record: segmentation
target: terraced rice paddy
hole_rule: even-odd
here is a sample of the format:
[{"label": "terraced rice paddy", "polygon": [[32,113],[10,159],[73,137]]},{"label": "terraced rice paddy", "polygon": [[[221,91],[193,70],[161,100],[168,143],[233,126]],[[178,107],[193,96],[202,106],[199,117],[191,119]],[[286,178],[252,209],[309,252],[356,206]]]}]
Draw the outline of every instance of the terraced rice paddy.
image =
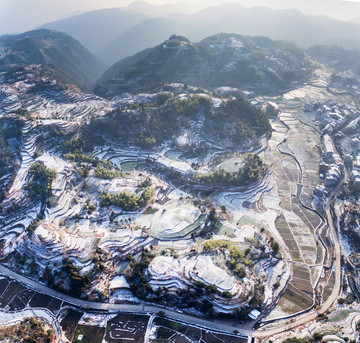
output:
[{"label": "terraced rice paddy", "polygon": [[189,235],[202,225],[207,217],[207,215],[202,215],[196,206],[195,207],[191,201],[183,201],[175,199],[168,202],[159,210],[154,213],[143,216],[136,221],[141,226],[151,224],[149,231],[153,236],[162,239],[182,239]]},{"label": "terraced rice paddy", "polygon": [[[289,285],[270,318],[274,318],[296,313],[308,309],[313,305],[314,289],[320,275],[320,269],[315,266],[323,264],[324,250],[315,233],[321,222],[318,215],[302,206],[303,203],[311,207],[313,189],[319,182],[317,170],[319,158],[316,149],[316,143],[320,139],[293,116],[289,113],[282,113],[279,117],[282,122],[289,127],[289,131],[274,120],[273,127],[275,131],[269,143],[270,151],[267,159],[272,161],[273,172],[276,177],[277,192],[280,202],[280,210],[275,222],[276,230],[280,235],[292,260],[292,275]],[[296,156],[298,164],[292,156]]]},{"label": "terraced rice paddy", "polygon": [[125,162],[121,164],[121,168],[123,172],[130,172],[134,171],[136,166],[137,166],[138,162],[134,161],[134,162],[132,161],[130,162]]},{"label": "terraced rice paddy", "polygon": [[[25,89],[5,87],[4,91],[7,95],[5,113],[16,108],[22,102],[34,120],[25,120],[22,134],[21,165],[4,204],[5,209],[17,204],[22,210],[1,218],[5,224],[0,237],[7,258],[6,263],[34,277],[43,275],[46,267],[54,270],[62,265],[64,256],[72,262],[82,276],[87,275],[91,280],[91,296],[101,297],[108,293],[110,279],[108,275],[131,277],[131,262],[129,256],[134,256],[137,262],[142,250],[152,250],[155,255],[188,256],[191,251],[198,252],[201,256],[193,261],[199,270],[198,275],[189,271],[186,277],[180,273],[169,282],[170,275],[162,275],[162,279],[151,281],[155,289],[162,283],[170,285],[175,292],[179,286],[194,287],[194,281],[215,284],[222,290],[230,291],[241,282],[240,278],[235,281],[224,260],[217,265],[211,256],[202,256],[201,240],[214,233],[221,233],[225,239],[232,237],[241,248],[246,250],[254,242],[264,245],[263,250],[270,250],[265,238],[261,243],[256,237],[266,220],[257,218],[256,211],[264,211],[258,203],[265,193],[273,186],[268,178],[263,178],[243,192],[238,192],[236,187],[229,188],[232,192],[225,191],[210,198],[205,186],[193,186],[194,173],[207,173],[216,167],[210,163],[215,154],[224,154],[226,149],[223,145],[208,139],[202,130],[205,118],[201,110],[190,123],[193,142],[199,144],[208,141],[208,154],[198,158],[186,153],[170,140],[151,150],[137,147],[132,136],[125,144],[103,134],[104,144],[89,148],[81,148],[82,154],[76,157],[78,149],[55,147],[58,141],[72,145],[86,130],[77,130],[88,124],[96,117],[101,117],[117,108],[124,107],[130,103],[147,103],[154,95],[141,95],[109,101],[65,87],[55,91],[40,91],[29,97]],[[46,204],[35,196],[31,199],[25,188],[35,180],[28,171],[36,161],[44,164],[44,168],[54,168],[58,172],[51,184],[51,191],[46,196]],[[229,172],[237,172],[242,165],[244,159],[235,154],[224,160],[219,167]],[[270,259],[268,253],[255,261],[256,271],[266,278],[265,259]],[[36,294],[28,301],[56,309],[57,304],[48,305],[49,299]],[[261,137],[260,141],[249,142],[247,148],[260,150],[266,146],[266,137]],[[132,206],[110,199],[115,195],[125,194],[134,196],[126,199]],[[234,296],[234,302],[223,304],[224,311],[229,312],[240,304]],[[140,205],[140,195],[145,188],[151,189],[149,199]],[[16,252],[28,258],[34,268],[29,268],[30,262],[16,262]],[[129,122],[129,136],[139,128],[135,122]],[[108,171],[99,176],[94,168],[97,163]],[[249,272],[246,287],[250,288],[256,275]],[[63,281],[54,271],[55,284]],[[26,230],[35,219],[39,219],[30,230]],[[226,303],[220,295],[216,301]],[[122,301],[120,296],[109,301]],[[267,284],[267,293],[273,285]],[[40,282],[47,282],[39,277]],[[210,218],[211,210],[214,217]]]},{"label": "terraced rice paddy", "polygon": [[[270,152],[266,160],[271,161],[273,173],[276,177],[277,191],[280,204],[280,208],[275,222],[276,230],[280,235],[292,260],[292,275],[289,285],[274,311],[267,319],[275,319],[306,310],[313,305],[314,286],[323,291],[322,302],[326,301],[332,290],[334,283],[334,277],[333,273],[326,272],[324,278],[324,264],[328,264],[328,258],[323,243],[319,238],[319,233],[324,240],[323,223],[319,215],[308,209],[313,207],[312,200],[314,188],[319,184],[318,165],[320,158],[318,148],[320,142],[318,130],[314,115],[302,112],[304,101],[310,102],[330,99],[343,103],[349,103],[349,98],[339,96],[335,100],[334,95],[328,93],[326,89],[328,74],[321,72],[320,78],[315,81],[317,88],[310,84],[284,95],[283,100],[276,99],[282,111],[279,117],[281,122],[273,120],[272,125],[275,130],[269,143]],[[264,202],[265,207],[270,204],[266,196]],[[297,163],[290,155],[296,157]]]},{"label": "terraced rice paddy", "polygon": [[313,305],[313,298],[305,294],[294,286],[290,284],[281,298],[277,306],[284,312],[284,316],[294,314],[305,310],[309,308]]},{"label": "terraced rice paddy", "polygon": [[[6,255],[16,250],[35,259],[41,272],[52,260],[61,265],[63,255],[69,257],[83,275],[93,272],[92,288],[102,295],[107,293],[111,279],[131,272],[131,256],[135,257],[132,264],[139,261],[143,248],[155,256],[149,264],[148,274],[143,275],[155,291],[165,286],[170,292],[182,289],[194,289],[194,284],[215,285],[219,292],[214,295],[214,309],[229,313],[248,302],[240,297],[252,291],[256,281],[264,284],[264,309],[279,295],[283,293],[271,318],[284,316],[307,310],[314,304],[314,290],[322,276],[325,253],[324,247],[316,233],[321,230],[322,220],[311,208],[314,188],[318,185],[319,137],[317,130],[309,127],[313,119],[300,114],[304,96],[319,96],[318,100],[326,96],[324,90],[314,89],[310,86],[276,99],[282,111],[278,119],[272,118],[273,133],[270,140],[262,136],[260,148],[257,143],[253,146],[269,167],[268,174],[257,183],[240,192],[234,187],[210,194],[199,187],[192,187],[190,174],[208,172],[213,166],[208,164],[212,154],[223,154],[226,149],[219,143],[209,142],[209,154],[200,158],[187,158],[185,153],[176,150],[172,142],[167,142],[150,152],[127,143],[124,147],[109,140],[101,147],[96,147],[87,157],[92,163],[108,161],[110,167],[126,174],[117,173],[113,179],[95,177],[94,169],[89,166],[88,171],[79,170],[79,163],[63,160],[61,153],[39,148],[43,127],[59,130],[64,134],[75,131],[77,127],[120,106],[127,101],[136,102],[137,98],[108,101],[68,89],[56,93],[44,92],[25,100],[26,108],[35,116],[24,125],[20,167],[4,204],[6,208],[16,204],[24,210],[3,219],[5,225],[0,238]],[[63,321],[69,320],[69,340],[99,342],[104,338],[108,341],[143,340],[148,318],[115,316],[104,326],[86,324],[75,313],[67,315]],[[57,169],[58,173],[52,185],[52,193],[44,212],[44,219],[38,224],[29,240],[25,230],[40,213],[41,204],[31,204],[23,190],[29,179],[29,168],[37,160]],[[0,306],[15,311],[27,305],[44,308],[55,314],[64,306],[55,299],[24,289],[20,285],[0,280]],[[159,324],[154,341],[185,341],[196,337],[196,342],[237,342],[239,338],[188,327],[178,323],[176,328]],[[254,256],[244,276],[235,276],[229,267],[227,252],[217,249],[206,251],[204,243],[212,235],[220,240],[230,241],[243,252],[249,249]],[[139,195],[144,188],[141,184],[149,180],[154,188],[148,203],[133,207],[117,204],[111,201],[105,205],[101,203],[101,192],[120,193],[124,191]],[[7,89],[8,95],[1,108],[5,114],[17,108],[22,99],[18,92]],[[216,167],[235,173],[243,163],[235,154]],[[190,123],[194,140],[201,139],[204,116],[200,112],[197,119]],[[324,286],[324,300],[330,294],[333,284],[332,275]],[[218,216],[214,228],[209,220],[212,206]],[[231,300],[222,299],[222,291],[231,293]],[[273,246],[270,237],[279,243],[280,254]],[[168,180],[172,173],[178,174],[178,180]],[[135,122],[129,124],[131,130],[139,130]],[[122,301],[120,296],[109,301]],[[97,268],[106,270],[103,274],[99,273]],[[263,257],[259,258],[260,245]],[[131,287],[125,281],[124,288]]]},{"label": "terraced rice paddy", "polygon": [[343,321],[347,318],[348,318],[351,313],[357,313],[357,311],[355,310],[344,310],[342,311],[338,311],[336,314],[329,317],[328,322],[333,323],[334,323],[338,322]]}]

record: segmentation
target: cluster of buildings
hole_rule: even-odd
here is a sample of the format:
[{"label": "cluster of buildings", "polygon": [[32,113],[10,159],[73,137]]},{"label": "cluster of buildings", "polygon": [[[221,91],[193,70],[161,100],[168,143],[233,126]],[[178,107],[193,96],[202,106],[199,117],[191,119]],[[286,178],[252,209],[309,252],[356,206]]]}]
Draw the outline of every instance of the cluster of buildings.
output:
[{"label": "cluster of buildings", "polygon": [[345,161],[349,169],[351,169],[350,175],[350,179],[353,183],[356,188],[360,189],[360,153],[359,149],[360,139],[360,117],[353,120],[345,127],[344,131],[347,137],[352,137],[351,139],[349,138],[348,149],[344,155]]},{"label": "cluster of buildings", "polygon": [[322,139],[323,161],[319,167],[319,172],[320,178],[324,180],[324,184],[317,187],[313,195],[320,199],[326,191],[335,187],[342,178],[344,174],[345,165],[337,150],[333,141],[333,137],[340,139],[340,142],[349,141],[350,151],[344,154],[344,159],[347,166],[352,169],[350,176],[351,180],[354,182],[355,186],[360,187],[360,153],[358,156],[358,151],[360,140],[355,136],[360,130],[360,120],[359,113],[355,110],[343,104],[336,104],[333,100],[329,100],[323,103],[319,102],[305,104],[303,110],[306,112],[311,112],[316,114],[316,120],[322,130]]},{"label": "cluster of buildings", "polygon": [[[325,191],[333,189],[343,177],[345,168],[344,161],[350,173],[350,179],[353,183],[355,187],[360,189],[360,118],[359,113],[355,110],[344,105],[335,104],[332,100],[323,103],[319,103],[305,104],[304,109],[305,112],[316,112],[316,119],[322,130],[322,139],[323,161],[319,167],[319,176],[324,180],[324,184],[316,188],[314,196],[321,199]],[[337,138],[340,143],[340,148],[343,154],[343,160],[339,155],[333,141],[333,137]]]},{"label": "cluster of buildings", "polygon": [[351,166],[352,164],[352,170],[350,174],[350,179],[353,183],[356,188],[360,188],[360,159],[359,146],[360,142],[359,138],[355,137],[351,139],[350,144],[350,148],[351,154],[346,154],[345,157],[347,164]]},{"label": "cluster of buildings", "polygon": [[357,100],[360,101],[360,85],[357,80],[356,82],[355,80],[356,84],[349,85],[349,84],[345,86],[346,89],[350,91],[354,94],[355,97],[356,95]]},{"label": "cluster of buildings", "polygon": [[324,162],[320,163],[319,172],[320,178],[324,179],[324,184],[326,189],[332,188],[337,185],[339,181],[342,177],[344,172],[344,164],[335,147],[331,137],[328,133],[323,136],[323,156]]},{"label": "cluster of buildings", "polygon": [[334,132],[343,125],[345,124],[348,119],[356,116],[356,111],[343,104],[336,104],[331,99],[324,103],[316,102],[311,104],[307,102],[304,106],[304,112],[316,112],[316,120],[320,125],[323,129],[323,132],[331,135]]},{"label": "cluster of buildings", "polygon": [[[337,150],[333,141],[332,135],[345,125],[348,120],[356,115],[355,111],[345,105],[340,105],[335,103],[331,100],[329,100],[324,103],[318,102],[305,104],[303,110],[306,112],[316,112],[316,120],[322,130],[322,142],[323,162],[320,163],[319,170],[319,177],[323,180],[323,184],[317,187],[314,193],[315,198],[322,199],[325,194],[336,186],[343,177],[345,168],[344,163]],[[343,135],[341,131],[335,135]]]}]

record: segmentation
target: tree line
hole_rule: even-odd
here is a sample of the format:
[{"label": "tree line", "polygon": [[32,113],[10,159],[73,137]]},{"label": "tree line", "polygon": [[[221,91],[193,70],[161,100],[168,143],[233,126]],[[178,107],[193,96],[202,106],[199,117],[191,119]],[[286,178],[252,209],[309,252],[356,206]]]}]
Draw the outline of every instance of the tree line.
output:
[{"label": "tree line", "polygon": [[57,173],[55,169],[49,168],[39,161],[37,161],[30,167],[29,172],[30,176],[32,177],[32,181],[27,184],[25,188],[29,197],[33,199],[40,199],[43,203],[46,201],[46,197],[51,193],[51,184],[56,179]]},{"label": "tree line", "polygon": [[100,196],[100,203],[102,207],[108,207],[114,205],[119,207],[126,211],[135,211],[140,209],[147,205],[151,198],[154,190],[152,187],[148,186],[149,187],[144,188],[142,192],[138,195],[135,193],[130,193],[123,191],[120,193],[111,194],[108,192],[103,192]]},{"label": "tree line", "polygon": [[234,173],[226,172],[222,169],[218,169],[212,172],[205,174],[199,174],[195,176],[195,181],[201,184],[209,186],[217,185],[236,186],[248,186],[260,180],[266,172],[267,168],[266,166],[258,155],[250,153],[246,153],[244,157],[244,163],[242,167],[238,171]]}]

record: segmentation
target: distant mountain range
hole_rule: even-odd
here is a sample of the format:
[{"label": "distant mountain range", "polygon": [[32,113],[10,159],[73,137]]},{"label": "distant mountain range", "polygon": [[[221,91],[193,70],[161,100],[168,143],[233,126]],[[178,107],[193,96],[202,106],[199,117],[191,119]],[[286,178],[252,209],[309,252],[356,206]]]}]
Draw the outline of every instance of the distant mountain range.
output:
[{"label": "distant mountain range", "polygon": [[[234,33],[246,35],[263,35],[275,39],[284,39],[293,41],[305,48],[318,44],[331,45],[337,45],[347,48],[360,48],[360,25],[357,21],[351,22],[344,22],[324,16],[307,16],[296,10],[274,10],[264,7],[244,7],[236,3],[229,3],[208,8],[194,14],[182,14],[170,13],[178,8],[173,5],[159,7],[150,5],[143,2],[137,2],[129,7],[120,9],[106,9],[87,13],[44,25],[45,28],[53,29],[67,33],[77,39],[89,50],[110,65],[141,50],[157,45],[174,33],[183,35],[195,42],[220,32]],[[339,1],[329,1],[333,9],[337,8]],[[310,2],[306,1],[302,3],[302,7],[310,6]],[[311,2],[318,7],[321,1]],[[285,6],[278,0],[278,7]]]},{"label": "distant mountain range", "polygon": [[351,1],[347,0],[235,0],[236,2],[241,4],[245,6],[261,6],[270,7],[274,9],[287,9],[291,8],[296,9],[306,14],[315,15],[324,15],[340,20],[345,20],[345,21],[353,19],[356,15],[360,13],[360,3],[355,0]]},{"label": "distant mountain range", "polygon": [[[195,13],[204,8],[204,4],[194,1],[186,0],[182,2],[173,3],[169,3],[161,5],[153,5],[145,1],[138,0],[123,8],[125,10],[130,10],[139,12],[144,14],[149,17],[156,17],[167,16],[171,14],[178,13],[185,13],[190,14]],[[209,4],[208,6],[211,6],[211,0]]]},{"label": "distant mountain range", "polygon": [[13,65],[19,65],[24,66],[32,64],[43,64],[53,69],[59,78],[68,83],[72,83],[84,88],[90,89],[95,82],[106,69],[106,65],[87,50],[76,40],[67,34],[49,30],[41,29],[23,33],[19,35],[7,35],[0,37],[0,70],[7,70]]},{"label": "distant mountain range", "polygon": [[[42,26],[44,28],[58,31],[66,33],[76,39],[86,48],[93,53],[101,56],[103,51],[107,45],[128,29],[144,20],[147,16],[139,12],[131,11],[125,11],[119,8],[115,8],[111,9],[106,9],[88,12],[80,15],[70,17],[59,21],[46,24]],[[103,60],[106,61],[105,55],[103,55]]]},{"label": "distant mountain range", "polygon": [[258,92],[269,92],[284,89],[292,83],[306,79],[311,73],[311,67],[303,51],[292,43],[281,41],[274,41],[265,37],[249,37],[233,34],[218,34],[196,43],[191,43],[187,38],[180,36],[174,36],[154,48],[143,51],[114,65],[102,76],[101,81],[95,89],[95,93],[104,97],[110,98],[125,92],[135,92],[148,91],[165,83],[174,83],[178,82],[199,87],[212,88],[223,86],[252,89]]}]

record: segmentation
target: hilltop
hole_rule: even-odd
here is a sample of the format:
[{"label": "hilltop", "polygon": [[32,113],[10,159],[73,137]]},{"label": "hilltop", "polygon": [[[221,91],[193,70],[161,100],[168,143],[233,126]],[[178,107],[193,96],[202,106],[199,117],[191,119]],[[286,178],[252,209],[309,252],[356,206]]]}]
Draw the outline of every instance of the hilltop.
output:
[{"label": "hilltop", "polygon": [[164,83],[178,82],[206,88],[215,88],[223,85],[239,88],[253,89],[259,92],[286,89],[292,82],[304,79],[311,73],[310,65],[303,51],[292,43],[276,41],[263,37],[249,37],[233,34],[218,34],[205,39],[198,43],[192,43],[185,37],[173,35],[168,40],[152,49],[136,55],[111,67],[111,74],[108,70],[101,79],[102,83],[95,88],[95,92],[99,95],[109,98],[125,92],[144,91]]}]

